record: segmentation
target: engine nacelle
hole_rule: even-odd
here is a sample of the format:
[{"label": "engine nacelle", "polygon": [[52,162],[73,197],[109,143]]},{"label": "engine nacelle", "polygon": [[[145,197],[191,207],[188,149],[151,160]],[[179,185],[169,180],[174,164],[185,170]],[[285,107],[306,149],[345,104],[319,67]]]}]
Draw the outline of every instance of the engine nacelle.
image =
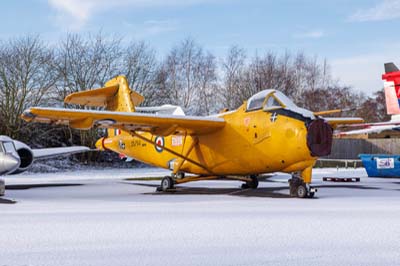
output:
[{"label": "engine nacelle", "polygon": [[20,164],[18,168],[13,172],[9,174],[17,174],[25,171],[32,165],[34,157],[31,148],[24,143],[23,143],[19,141],[13,140],[16,150],[20,158]]}]

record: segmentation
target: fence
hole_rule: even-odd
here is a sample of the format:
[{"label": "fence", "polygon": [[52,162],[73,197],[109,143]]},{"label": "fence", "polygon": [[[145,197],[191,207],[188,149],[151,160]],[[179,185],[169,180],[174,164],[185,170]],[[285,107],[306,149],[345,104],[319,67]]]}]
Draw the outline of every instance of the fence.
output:
[{"label": "fence", "polygon": [[392,139],[334,139],[333,142],[332,151],[331,155],[323,158],[332,159],[358,159],[358,154],[364,153],[369,154],[400,154],[400,138],[394,138]]}]

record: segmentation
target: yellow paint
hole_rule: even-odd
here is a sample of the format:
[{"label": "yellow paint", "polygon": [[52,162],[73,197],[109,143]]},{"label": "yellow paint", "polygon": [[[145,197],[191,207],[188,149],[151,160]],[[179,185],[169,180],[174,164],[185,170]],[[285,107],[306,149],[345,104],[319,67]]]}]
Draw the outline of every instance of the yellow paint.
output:
[{"label": "yellow paint", "polygon": [[[238,175],[242,176],[280,171],[289,173],[299,172],[306,183],[311,183],[311,172],[317,158],[312,156],[306,142],[307,131],[305,122],[285,115],[278,115],[276,119],[272,118],[274,111],[267,112],[262,110],[246,111],[246,102],[235,111],[219,113],[216,119],[181,117],[164,118],[153,115],[134,113],[134,106],[144,100],[141,95],[130,91],[126,77],[119,76],[106,83],[105,88],[76,93],[66,97],[66,102],[94,106],[103,106],[112,111],[119,111],[119,113],[94,113],[89,111],[77,112],[70,110],[31,108],[22,116],[26,121],[47,122],[53,122],[61,124],[67,124],[75,128],[86,129],[97,125],[108,129],[108,137],[100,139],[95,146],[101,150],[105,149],[120,153],[151,165],[169,169],[175,173],[179,171],[201,175],[216,176]],[[120,134],[115,134],[118,128]],[[335,120],[334,125],[340,123]]]}]

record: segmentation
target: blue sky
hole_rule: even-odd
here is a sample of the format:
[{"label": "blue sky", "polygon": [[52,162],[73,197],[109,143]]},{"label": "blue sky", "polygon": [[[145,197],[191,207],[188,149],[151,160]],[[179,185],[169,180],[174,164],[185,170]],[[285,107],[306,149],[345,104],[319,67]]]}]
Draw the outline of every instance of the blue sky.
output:
[{"label": "blue sky", "polygon": [[400,45],[396,30],[400,25],[400,0],[358,0],[348,1],[340,0],[322,1],[300,0],[263,1],[258,0],[86,0],[2,0],[0,5],[2,9],[2,22],[0,26],[0,39],[5,39],[26,34],[39,34],[48,42],[55,42],[67,32],[85,33],[102,31],[107,34],[117,34],[127,40],[144,40],[157,50],[160,56],[166,53],[173,45],[189,36],[218,56],[224,56],[230,45],[238,45],[246,49],[249,55],[260,54],[267,51],[290,52],[304,51],[311,56],[315,55],[322,60],[326,57],[331,66],[334,77],[340,79],[342,83],[349,85],[368,94],[382,87],[381,76],[384,62],[393,61],[400,65],[399,51]]}]

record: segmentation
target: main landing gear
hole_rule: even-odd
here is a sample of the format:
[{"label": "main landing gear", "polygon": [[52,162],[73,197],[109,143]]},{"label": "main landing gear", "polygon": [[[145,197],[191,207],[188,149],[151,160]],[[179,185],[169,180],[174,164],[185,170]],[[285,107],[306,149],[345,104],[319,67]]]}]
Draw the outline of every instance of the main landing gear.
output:
[{"label": "main landing gear", "polygon": [[236,180],[246,182],[242,185],[242,189],[256,189],[259,183],[258,180],[257,175],[251,175],[246,177],[224,176],[190,176],[186,177],[184,173],[177,172],[177,174],[169,176],[162,177],[161,183],[159,187],[157,187],[157,191],[161,191],[165,192],[172,191],[175,187],[176,184],[180,184],[194,181],[207,180],[219,179],[220,178]]},{"label": "main landing gear", "polygon": [[315,194],[317,191],[317,189],[312,187],[308,184],[305,183],[302,179],[295,175],[293,175],[291,179],[288,180],[290,188],[290,195],[294,197],[303,198],[313,198]]},{"label": "main landing gear", "polygon": [[247,181],[243,184],[242,184],[241,188],[244,189],[256,189],[258,187],[259,183],[258,179],[256,175],[250,175],[249,178],[250,180]]}]

